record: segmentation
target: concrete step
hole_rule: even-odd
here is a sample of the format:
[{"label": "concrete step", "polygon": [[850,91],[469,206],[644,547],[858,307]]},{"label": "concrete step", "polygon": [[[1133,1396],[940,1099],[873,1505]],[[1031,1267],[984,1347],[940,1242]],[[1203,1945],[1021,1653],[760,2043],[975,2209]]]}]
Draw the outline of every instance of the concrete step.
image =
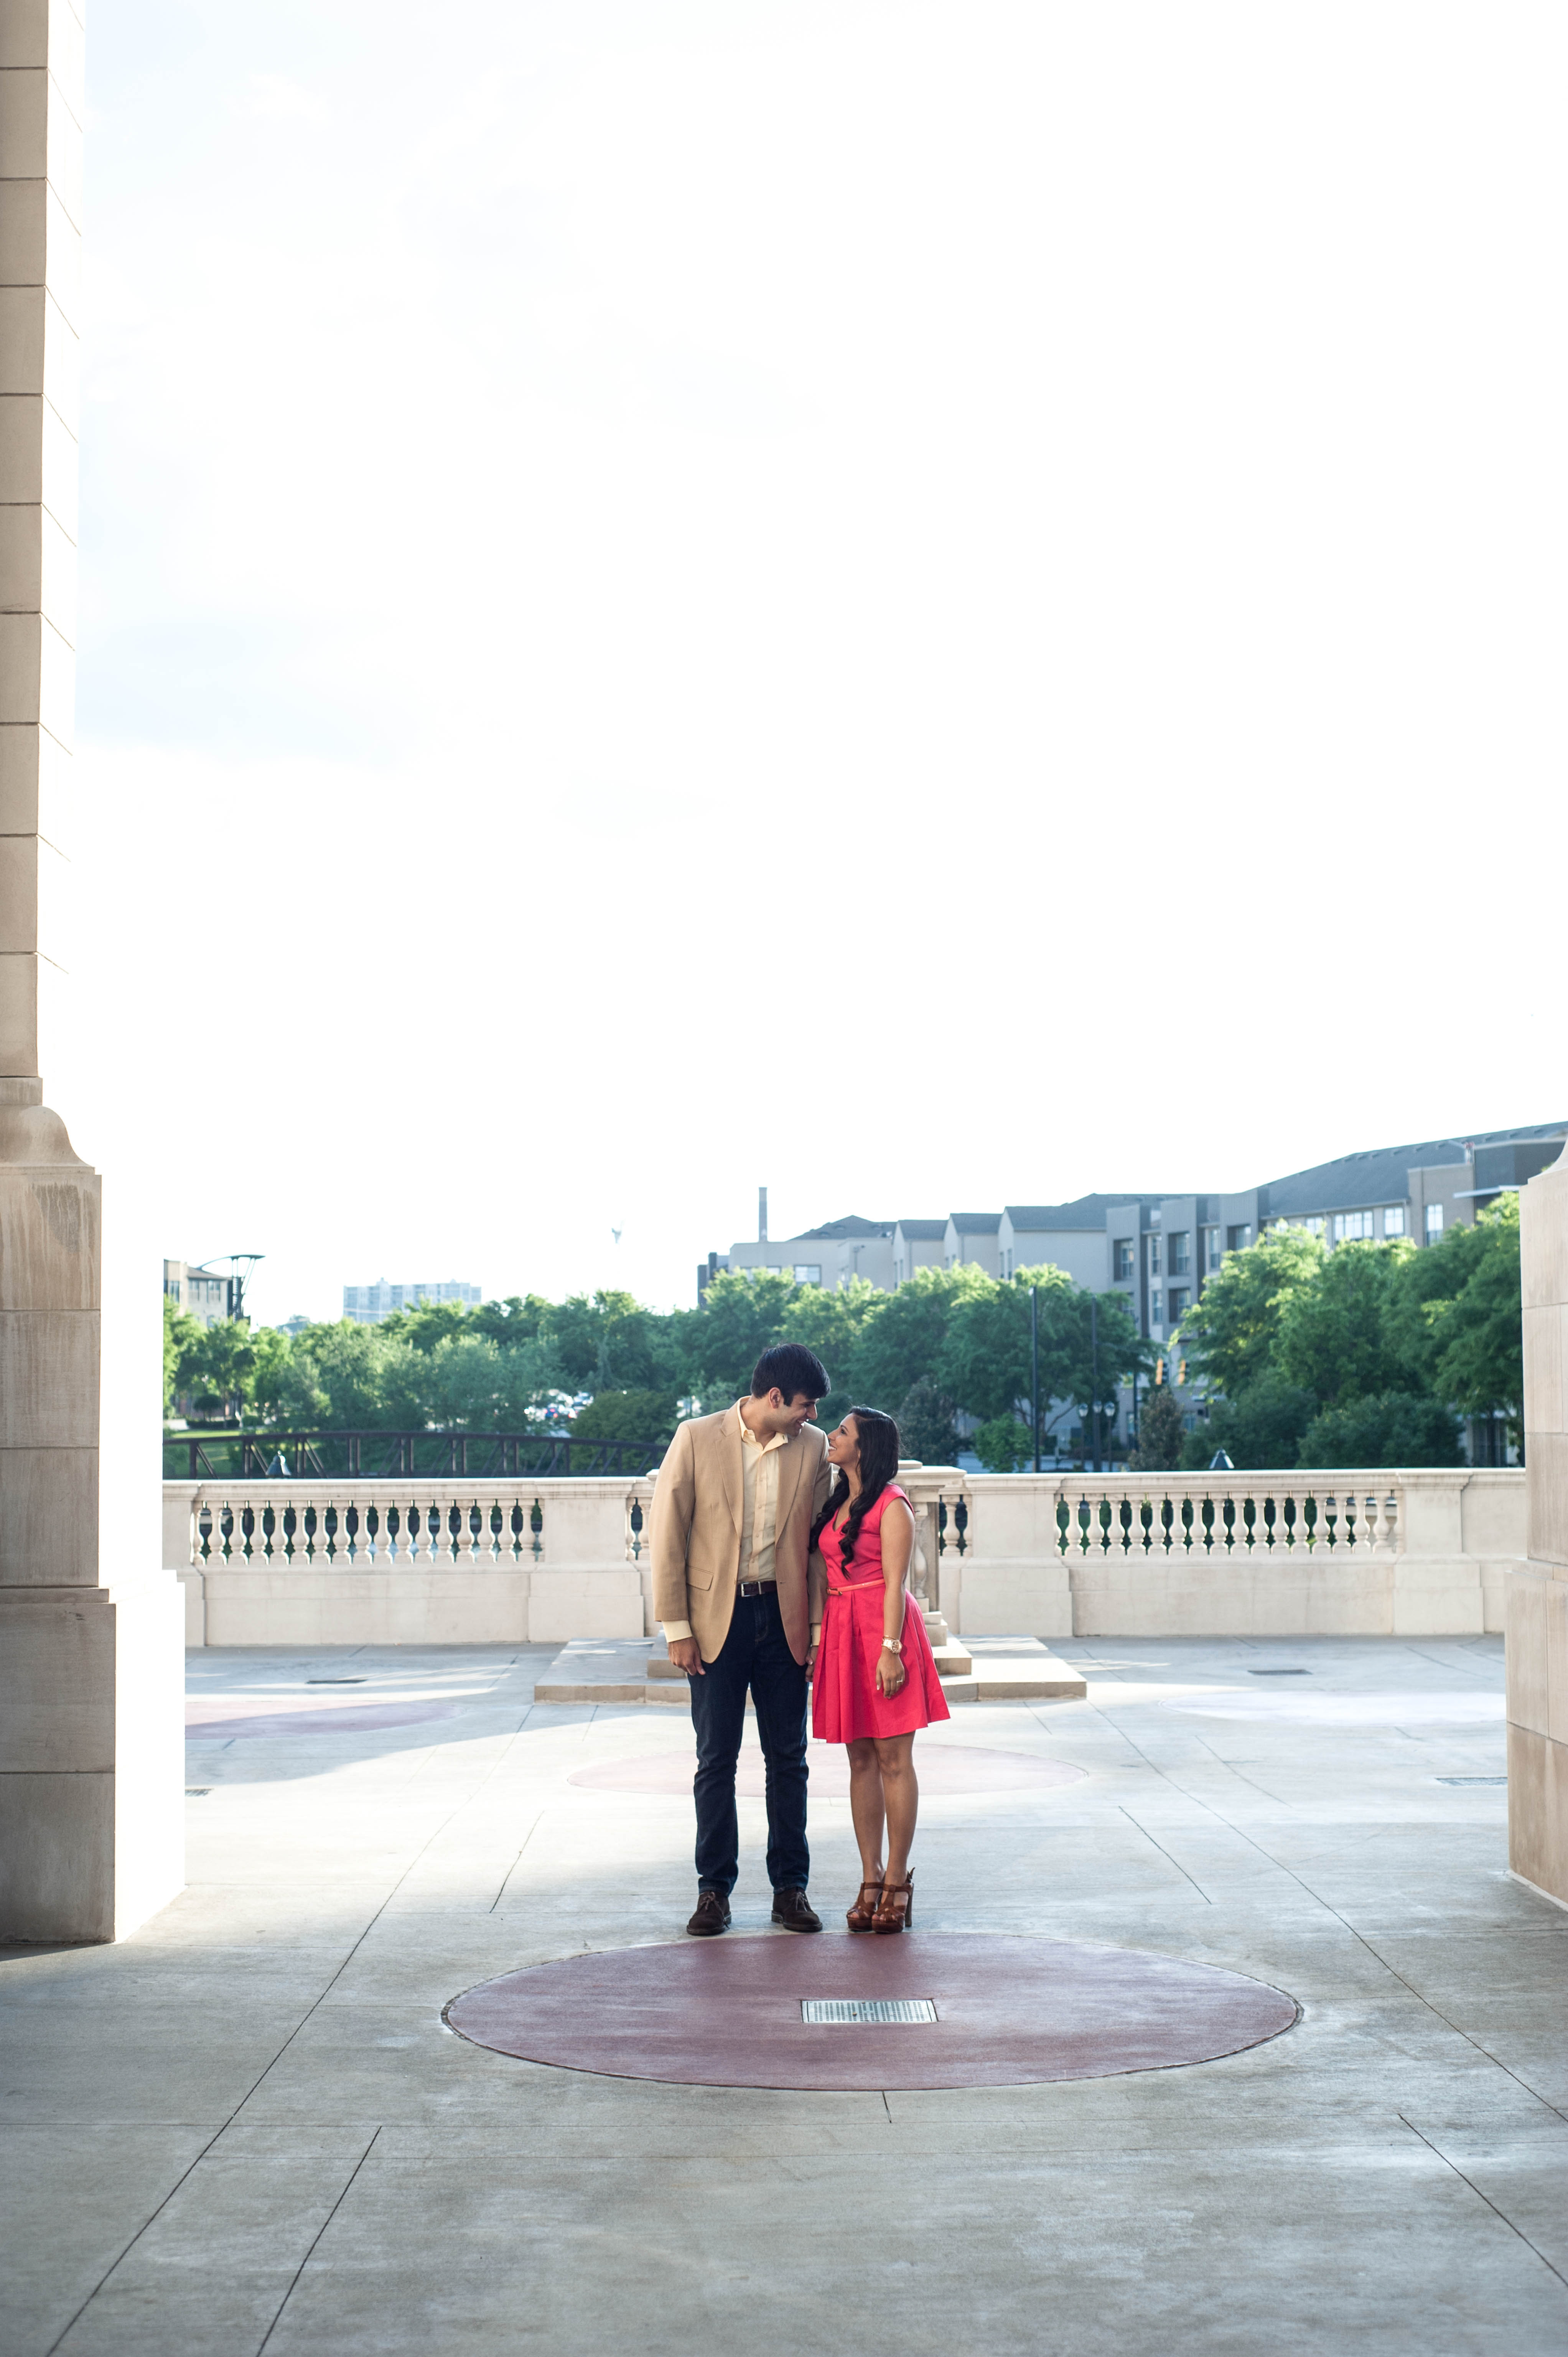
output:
[{"label": "concrete step", "polygon": [[933,1643],[932,1651],[939,1675],[943,1681],[969,1675],[973,1668],[973,1657],[966,1647],[950,1640],[940,1645]]},{"label": "concrete step", "polygon": [[950,1706],[960,1701],[987,1702],[1025,1699],[1086,1699],[1087,1681],[1066,1663],[1040,1649],[1015,1656],[977,1652],[972,1675],[942,1679],[942,1691]]}]

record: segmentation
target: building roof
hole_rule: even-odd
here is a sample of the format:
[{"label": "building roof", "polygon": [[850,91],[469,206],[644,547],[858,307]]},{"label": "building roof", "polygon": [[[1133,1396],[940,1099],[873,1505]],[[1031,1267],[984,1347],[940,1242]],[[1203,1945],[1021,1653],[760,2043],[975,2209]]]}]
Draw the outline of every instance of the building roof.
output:
[{"label": "building roof", "polygon": [[1467,1147],[1546,1141],[1563,1135],[1568,1125],[1561,1122],[1492,1133],[1478,1133],[1360,1152],[1282,1178],[1259,1189],[1260,1215],[1271,1218],[1306,1216],[1404,1201],[1408,1196],[1410,1169],[1455,1166],[1466,1159]]},{"label": "building roof", "polygon": [[1151,1204],[1166,1200],[1162,1196],[1094,1192],[1068,1203],[1047,1206],[1006,1206],[1006,1216],[1016,1232],[1101,1230],[1104,1227],[1106,1215],[1112,1209],[1125,1204]]},{"label": "building roof", "polygon": [[789,1241],[796,1242],[833,1241],[890,1236],[892,1232],[890,1223],[868,1220],[856,1215],[848,1215],[815,1227]]},{"label": "building roof", "polygon": [[960,1235],[983,1234],[994,1234],[999,1232],[1002,1213],[952,1212],[946,1222]]},{"label": "building roof", "polygon": [[896,1222],[897,1229],[909,1241],[939,1241],[945,1236],[947,1222],[945,1219],[912,1219],[903,1218]]}]

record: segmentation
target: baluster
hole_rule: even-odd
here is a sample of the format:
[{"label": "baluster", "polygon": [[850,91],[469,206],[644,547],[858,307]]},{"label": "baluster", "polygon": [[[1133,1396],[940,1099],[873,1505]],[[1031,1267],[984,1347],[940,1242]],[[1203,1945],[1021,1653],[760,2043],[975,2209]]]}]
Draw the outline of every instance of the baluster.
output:
[{"label": "baluster", "polygon": [[1402,1540],[1400,1531],[1401,1512],[1402,1501],[1400,1492],[1386,1490],[1380,1498],[1380,1514],[1375,1552],[1385,1556],[1393,1556],[1402,1551]]}]

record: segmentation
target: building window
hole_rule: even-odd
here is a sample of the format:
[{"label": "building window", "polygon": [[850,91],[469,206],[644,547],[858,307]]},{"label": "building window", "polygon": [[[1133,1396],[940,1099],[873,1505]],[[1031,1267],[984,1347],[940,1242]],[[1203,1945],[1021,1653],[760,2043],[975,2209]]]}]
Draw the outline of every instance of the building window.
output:
[{"label": "building window", "polygon": [[1207,1226],[1199,1230],[1200,1265],[1204,1274],[1213,1273],[1220,1266],[1222,1258],[1219,1227]]},{"label": "building window", "polygon": [[1132,1238],[1117,1239],[1113,1246],[1114,1277],[1117,1281],[1131,1282],[1134,1275],[1133,1247]]},{"label": "building window", "polygon": [[1232,1252],[1249,1249],[1252,1242],[1252,1223],[1241,1223],[1230,1226],[1227,1230],[1227,1250]]},{"label": "building window", "polygon": [[1373,1233],[1373,1214],[1369,1211],[1333,1215],[1333,1239],[1336,1243],[1350,1241],[1370,1240]]},{"label": "building window", "polygon": [[1424,1219],[1426,1239],[1430,1243],[1442,1234],[1444,1224],[1444,1210],[1442,1204],[1430,1204],[1425,1207]]},{"label": "building window", "polygon": [[1185,1314],[1190,1303],[1190,1289],[1186,1287],[1172,1287],[1169,1294],[1169,1322],[1175,1326]]},{"label": "building window", "polygon": [[1190,1232],[1174,1232],[1169,1239],[1169,1267],[1172,1274],[1184,1275],[1191,1272]]},{"label": "building window", "polygon": [[822,1279],[822,1265],[796,1264],[793,1267],[793,1276],[796,1283],[820,1286]]},{"label": "building window", "polygon": [[1159,1276],[1162,1271],[1161,1254],[1161,1240],[1158,1234],[1152,1234],[1149,1239],[1149,1272],[1152,1276]]},{"label": "building window", "polygon": [[1386,1238],[1402,1237],[1406,1232],[1406,1214],[1405,1206],[1387,1207],[1383,1212],[1383,1233]]}]

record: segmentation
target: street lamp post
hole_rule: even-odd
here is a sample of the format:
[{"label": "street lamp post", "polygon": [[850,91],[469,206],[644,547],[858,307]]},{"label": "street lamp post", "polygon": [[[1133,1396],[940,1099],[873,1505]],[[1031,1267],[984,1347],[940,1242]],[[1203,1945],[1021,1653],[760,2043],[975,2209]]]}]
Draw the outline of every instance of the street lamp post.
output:
[{"label": "street lamp post", "polygon": [[1032,1414],[1033,1469],[1036,1475],[1041,1469],[1041,1444],[1039,1387],[1037,1286],[1031,1285],[1030,1291],[1031,1405]]}]

